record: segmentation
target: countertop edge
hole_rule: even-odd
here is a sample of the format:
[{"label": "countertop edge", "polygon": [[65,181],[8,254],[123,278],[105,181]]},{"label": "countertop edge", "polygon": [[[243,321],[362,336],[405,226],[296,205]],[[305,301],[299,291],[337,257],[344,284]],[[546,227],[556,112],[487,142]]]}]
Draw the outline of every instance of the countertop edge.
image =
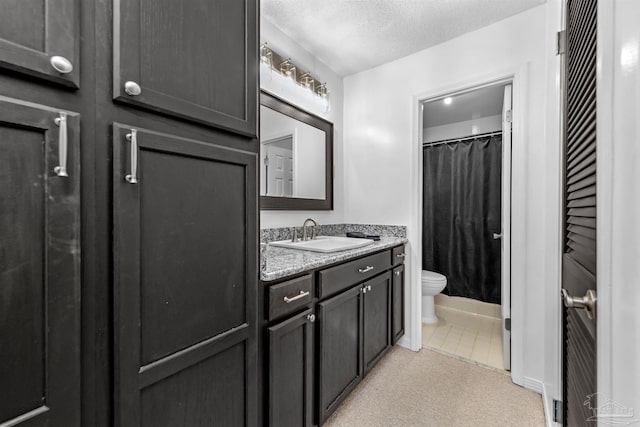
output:
[{"label": "countertop edge", "polygon": [[328,254],[310,253],[294,249],[278,248],[269,246],[267,250],[265,264],[273,263],[277,264],[280,257],[282,263],[287,263],[286,258],[296,257],[309,258],[292,266],[290,261],[286,267],[280,268],[275,268],[271,271],[260,271],[260,281],[265,282],[272,282],[279,280],[308,271],[328,266],[372,253],[377,252],[397,246],[408,242],[407,237],[383,237],[381,240],[376,242],[372,245],[360,248]]}]

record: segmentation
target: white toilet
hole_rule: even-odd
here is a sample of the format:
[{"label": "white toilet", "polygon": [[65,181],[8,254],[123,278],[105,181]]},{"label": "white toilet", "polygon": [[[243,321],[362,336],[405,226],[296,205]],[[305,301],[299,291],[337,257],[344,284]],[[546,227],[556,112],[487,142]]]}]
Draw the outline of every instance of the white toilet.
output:
[{"label": "white toilet", "polygon": [[433,324],[439,322],[435,312],[434,296],[440,293],[445,287],[447,283],[447,278],[443,275],[432,271],[422,270],[421,283],[422,281],[422,323]]}]

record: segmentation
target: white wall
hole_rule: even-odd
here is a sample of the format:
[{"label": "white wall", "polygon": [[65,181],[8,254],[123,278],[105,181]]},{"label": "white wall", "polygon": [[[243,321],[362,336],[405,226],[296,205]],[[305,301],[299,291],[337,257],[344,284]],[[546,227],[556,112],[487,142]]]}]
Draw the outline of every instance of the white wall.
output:
[{"label": "white wall", "polygon": [[438,126],[426,127],[423,131],[423,142],[431,142],[457,138],[489,132],[498,131],[502,129],[502,115],[495,115],[476,119],[447,124]]},{"label": "white wall", "polygon": [[[548,171],[547,164],[557,156],[558,136],[547,134],[547,90],[556,77],[548,72],[549,62],[554,56],[553,34],[547,34],[547,13],[554,1],[505,20],[396,61],[344,78],[345,102],[344,163],[350,166],[344,170],[345,200],[344,218],[346,222],[408,224],[409,249],[414,252],[421,241],[413,217],[413,211],[419,209],[411,192],[412,177],[416,172],[412,155],[415,130],[419,125],[414,103],[415,97],[444,88],[460,88],[471,81],[481,81],[483,77],[499,74],[506,70],[524,70],[520,75],[524,80],[519,93],[514,91],[514,102],[518,105],[518,96],[526,98],[527,103],[514,110],[514,126],[523,126],[524,138],[514,149],[514,153],[523,163],[522,167],[514,168],[514,200],[522,200],[514,209],[513,227],[513,248],[521,247],[520,253],[513,256],[513,282],[524,288],[523,328],[520,340],[524,340],[521,372],[514,372],[514,380],[531,388],[541,389],[545,371],[545,295],[557,282],[548,284],[547,263],[553,264],[555,254],[549,252],[548,230],[554,228],[560,218],[545,215],[546,209],[558,207],[557,180],[545,179],[548,172],[555,173],[555,163]],[[418,279],[413,273],[409,279],[414,285]],[[407,331],[415,336],[419,331]],[[410,265],[408,270],[414,272],[414,266]],[[410,263],[419,261],[411,258]]]},{"label": "white wall", "polygon": [[265,19],[261,17],[261,42],[267,42],[269,47],[284,56],[290,57],[295,64],[300,66],[304,71],[310,71],[312,75],[327,83],[330,92],[331,110],[326,114],[321,105],[309,94],[280,76],[276,72],[270,73],[261,70],[261,88],[303,109],[334,123],[334,211],[261,211],[260,220],[260,228],[301,226],[306,218],[311,217],[321,224],[342,223],[344,207],[343,184],[344,180],[343,167],[343,79],[327,66],[318,60],[310,53]]},{"label": "white wall", "polygon": [[[638,23],[640,4],[637,0],[616,0],[598,3],[598,102],[597,120],[598,208],[597,237],[598,241],[597,290],[598,388],[600,405],[610,399],[622,406],[634,410],[634,416],[630,423],[636,424],[640,418],[640,196],[638,186],[640,178],[640,123],[640,27]],[[614,425],[614,420],[602,418],[598,425]]]}]

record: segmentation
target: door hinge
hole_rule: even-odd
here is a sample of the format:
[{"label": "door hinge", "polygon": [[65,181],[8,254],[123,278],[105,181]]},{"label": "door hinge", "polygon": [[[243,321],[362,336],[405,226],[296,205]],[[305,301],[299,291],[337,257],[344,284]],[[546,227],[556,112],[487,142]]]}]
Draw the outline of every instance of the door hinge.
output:
[{"label": "door hinge", "polygon": [[512,123],[512,110],[510,109],[505,112],[505,121],[508,123]]},{"label": "door hinge", "polygon": [[555,399],[553,401],[553,420],[554,422],[562,424],[563,422],[563,402]]},{"label": "door hinge", "polygon": [[566,46],[567,42],[566,35],[566,30],[562,30],[562,31],[557,32],[556,39],[556,55],[565,54],[566,52]]},{"label": "door hinge", "polygon": [[511,331],[511,319],[509,318],[505,318],[504,321],[504,326],[506,331]]}]

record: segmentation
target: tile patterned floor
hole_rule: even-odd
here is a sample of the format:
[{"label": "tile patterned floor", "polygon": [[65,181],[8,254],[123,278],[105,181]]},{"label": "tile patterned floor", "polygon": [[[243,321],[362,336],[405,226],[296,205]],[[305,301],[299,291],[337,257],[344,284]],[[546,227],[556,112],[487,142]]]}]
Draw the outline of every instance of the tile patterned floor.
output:
[{"label": "tile patterned floor", "polygon": [[504,370],[501,329],[501,320],[499,319],[461,311],[441,306],[436,306],[436,313],[439,319],[439,323],[434,325],[423,324],[423,347],[450,354],[499,370]]}]

